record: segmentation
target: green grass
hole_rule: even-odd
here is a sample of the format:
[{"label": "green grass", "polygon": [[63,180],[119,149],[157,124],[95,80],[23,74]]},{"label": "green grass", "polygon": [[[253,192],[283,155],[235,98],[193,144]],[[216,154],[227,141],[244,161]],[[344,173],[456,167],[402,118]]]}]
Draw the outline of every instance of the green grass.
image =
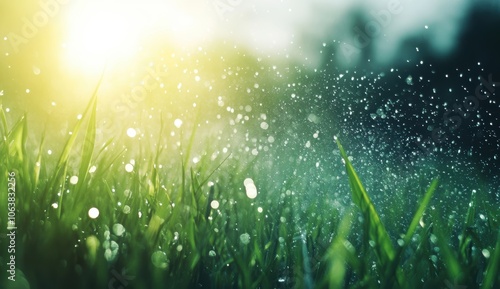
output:
[{"label": "green grass", "polygon": [[[392,222],[391,217],[381,217],[341,144],[337,141],[352,196],[353,206],[344,210],[335,209],[330,202],[321,200],[305,202],[299,197],[308,190],[300,185],[300,180],[292,178],[282,186],[276,186],[266,172],[259,172],[252,168],[252,162],[246,163],[227,153],[211,158],[211,153],[204,154],[196,165],[187,165],[196,130],[191,132],[187,141],[181,144],[182,153],[169,151],[160,144],[166,129],[162,123],[156,148],[141,147],[136,151],[134,169],[130,174],[124,168],[126,149],[113,138],[102,145],[96,143],[96,114],[97,98],[95,92],[81,118],[77,120],[65,144],[61,145],[58,160],[50,163],[42,153],[50,136],[43,134],[36,149],[28,149],[27,117],[23,117],[11,124],[1,109],[1,127],[0,202],[1,212],[6,212],[7,173],[16,172],[16,207],[17,211],[16,262],[32,289],[43,288],[450,288],[450,284],[486,289],[499,287],[500,240],[498,207],[481,202],[480,192],[472,195],[467,214],[461,220],[443,221],[438,201],[431,207],[432,199],[444,197],[448,190],[440,187],[438,180],[428,179],[428,188],[416,188],[411,194],[424,192],[412,212],[398,211],[410,220],[403,231],[388,230],[385,222]],[[251,176],[259,189],[259,196],[252,200],[246,196],[242,180]],[[99,208],[100,216],[92,220],[87,213],[91,207]],[[487,222],[480,222],[475,211],[479,206],[486,215]],[[0,255],[4,267],[7,257],[4,238]],[[457,225],[462,228],[459,239],[453,234]],[[75,175],[79,177],[77,185],[70,183],[70,177]],[[210,207],[213,200],[220,202],[217,210]],[[4,225],[6,213],[0,217]],[[23,278],[19,272],[17,283]],[[1,233],[7,233],[2,224]]]}]

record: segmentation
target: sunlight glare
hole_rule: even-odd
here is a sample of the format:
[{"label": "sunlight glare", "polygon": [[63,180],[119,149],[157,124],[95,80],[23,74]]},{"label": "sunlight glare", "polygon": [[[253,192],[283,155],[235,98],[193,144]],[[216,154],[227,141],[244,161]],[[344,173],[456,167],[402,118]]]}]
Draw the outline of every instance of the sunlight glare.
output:
[{"label": "sunlight glare", "polygon": [[68,63],[91,71],[96,70],[101,70],[108,61],[122,60],[132,56],[137,50],[139,46],[139,35],[140,27],[136,21],[138,12],[134,11],[134,7],[128,2],[106,1],[102,2],[94,0],[86,2],[78,6],[73,7],[74,11],[69,15],[68,24],[68,36],[65,46],[67,53]]},{"label": "sunlight glare", "polygon": [[130,60],[136,56],[145,42],[154,41],[155,45],[160,44],[166,39],[180,45],[199,43],[207,37],[207,30],[210,22],[200,9],[188,9],[184,7],[178,7],[172,3],[166,3],[156,0],[151,0],[142,2],[131,0],[120,1],[114,0],[105,1],[91,0],[84,2],[79,2],[72,7],[67,16],[67,34],[63,46],[66,52],[66,62],[73,68],[77,68],[85,72],[94,74],[100,72],[107,65]]}]

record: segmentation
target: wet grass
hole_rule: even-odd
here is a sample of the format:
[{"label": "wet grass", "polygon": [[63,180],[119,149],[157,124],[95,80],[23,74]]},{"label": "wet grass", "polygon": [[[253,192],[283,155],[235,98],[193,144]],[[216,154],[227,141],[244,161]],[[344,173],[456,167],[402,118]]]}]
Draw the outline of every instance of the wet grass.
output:
[{"label": "wet grass", "polygon": [[[396,222],[393,216],[381,218],[341,144],[337,141],[352,195],[353,207],[343,209],[334,208],[328,200],[302,202],[300,180],[293,179],[278,187],[273,183],[271,175],[253,170],[252,165],[232,157],[229,153],[215,156],[205,154],[196,165],[187,165],[195,131],[182,147],[182,153],[173,154],[160,144],[153,150],[139,148],[131,172],[125,171],[124,154],[126,150],[111,139],[102,145],[96,143],[96,112],[97,98],[95,93],[81,117],[76,121],[66,142],[62,144],[57,162],[49,163],[42,152],[50,136],[43,135],[35,152],[27,149],[29,131],[26,116],[9,125],[5,113],[1,110],[0,188],[7,188],[8,173],[16,174],[16,262],[18,287],[26,279],[33,288],[489,288],[499,288],[500,243],[498,209],[482,201],[481,192],[474,193],[465,214],[456,220],[444,220],[438,205],[429,206],[433,199],[447,193],[437,179],[428,181],[428,188],[418,188],[414,194],[424,191],[413,212],[395,209],[396,213],[412,216],[404,231],[388,231],[385,222]],[[259,190],[259,196],[253,200],[246,196],[243,182],[251,175]],[[7,212],[7,191],[0,189],[1,211]],[[2,265],[7,261],[6,239],[2,238]],[[97,218],[88,217],[91,207],[100,210]],[[479,206],[487,214],[480,217],[475,211]],[[158,144],[165,132],[162,121]],[[71,181],[71,176],[78,176],[78,182]],[[462,227],[457,237],[456,226]],[[4,225],[6,213],[0,217]],[[7,233],[2,224],[1,233]]]}]

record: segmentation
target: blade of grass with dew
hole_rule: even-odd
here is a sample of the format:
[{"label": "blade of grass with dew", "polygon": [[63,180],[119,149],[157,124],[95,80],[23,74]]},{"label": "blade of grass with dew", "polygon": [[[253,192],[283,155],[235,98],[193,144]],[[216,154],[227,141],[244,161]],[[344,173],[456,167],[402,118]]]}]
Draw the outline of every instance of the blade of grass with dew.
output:
[{"label": "blade of grass with dew", "polygon": [[[366,232],[371,240],[375,242],[374,250],[378,260],[378,265],[379,271],[383,274],[383,278],[387,278],[391,272],[389,271],[391,264],[394,260],[396,254],[388,234],[376,211],[374,206],[369,197],[348,157],[339,140],[337,138],[336,141],[342,157],[344,161],[350,184],[353,201],[361,210],[364,217],[364,221],[368,223],[368,232]],[[399,285],[402,286],[405,281],[401,270],[398,269],[396,275]],[[388,286],[391,287],[390,283]]]},{"label": "blade of grass with dew", "polygon": [[188,163],[191,152],[193,146],[196,133],[196,132],[198,128],[198,121],[200,117],[200,109],[198,106],[196,115],[195,120],[193,123],[193,126],[188,143],[188,146],[185,153],[186,153],[184,160],[183,159],[184,164],[187,164]]},{"label": "blade of grass with dew", "polygon": [[8,128],[6,116],[4,111],[3,106],[0,101],[0,117],[2,133],[5,136],[9,135],[8,134]]},{"label": "blade of grass with dew", "polygon": [[460,283],[465,276],[463,276],[463,270],[458,258],[454,253],[450,245],[445,239],[444,234],[442,231],[443,226],[440,223],[440,217],[435,211],[431,211],[431,215],[434,223],[435,224],[433,232],[436,237],[436,241],[439,247],[448,275],[454,283],[455,282]]},{"label": "blade of grass with dew", "polygon": [[96,134],[96,119],[97,99],[93,97],[92,102],[92,106],[91,113],[87,127],[86,133],[84,139],[83,147],[81,155],[81,160],[78,177],[80,178],[75,189],[76,199],[73,206],[78,204],[82,196],[82,189],[86,181],[88,176],[94,150]]},{"label": "blade of grass with dew", "polygon": [[[64,180],[61,185],[61,186],[58,204],[57,213],[58,218],[61,218],[62,212],[62,205],[65,193],[65,183]],[[66,178],[67,172],[67,162],[65,162],[63,167],[62,180],[63,180]]]},{"label": "blade of grass with dew", "polygon": [[407,231],[403,240],[405,245],[406,246],[410,241],[417,227],[419,222],[423,216],[424,213],[435,191],[438,186],[438,180],[437,178],[433,180],[433,181],[426,192],[419,204],[419,206],[415,214],[414,215],[409,227],[408,227]]},{"label": "blade of grass with dew", "polygon": [[352,212],[347,212],[342,219],[338,227],[337,234],[330,246],[325,257],[328,263],[329,268],[327,272],[326,280],[328,284],[328,288],[335,289],[344,287],[344,281],[346,269],[346,262],[348,258],[347,255],[354,253],[346,248],[346,239],[350,231],[350,224],[352,223],[353,217]]},{"label": "blade of grass with dew", "polygon": [[7,122],[6,116],[2,106],[0,103],[0,116],[2,132],[2,140],[0,148],[0,154],[6,156],[10,155],[9,150],[9,139],[8,137],[10,133]]},{"label": "blade of grass with dew", "polygon": [[26,116],[24,115],[15,123],[13,127],[7,135],[8,148],[8,152],[11,157],[16,157],[17,164],[23,164],[25,151],[24,146],[24,142],[26,138],[27,131],[26,127],[27,125],[26,120]]},{"label": "blade of grass with dew", "polygon": [[213,175],[227,160],[231,155],[231,153],[227,155],[217,167],[213,170],[212,171],[207,177],[200,182],[197,188],[197,191],[201,189],[202,186],[208,182],[208,181]]},{"label": "blade of grass with dew", "polygon": [[500,282],[499,280],[499,276],[500,258],[500,229],[497,238],[496,245],[494,249],[493,256],[490,260],[487,267],[485,276],[481,289],[492,289],[495,284],[495,282]]},{"label": "blade of grass with dew", "polygon": [[390,267],[388,271],[390,276],[394,276],[394,274],[398,267],[400,261],[400,257],[410,242],[417,227],[419,222],[421,219],[438,185],[438,179],[436,178],[431,184],[420,202],[417,210],[413,217],[411,222],[403,239],[403,246],[400,246],[396,253],[396,256],[394,262],[392,262]]},{"label": "blade of grass with dew", "polygon": [[376,252],[377,256],[382,264],[386,264],[394,259],[395,253],[393,246],[390,240],[389,236],[378,215],[366,191],[348,158],[347,155],[339,141],[337,139],[337,144],[339,148],[341,155],[344,160],[351,188],[354,203],[360,208],[367,221],[370,221],[370,228],[369,235],[372,240],[376,242],[377,246]]},{"label": "blade of grass with dew", "polygon": [[42,195],[42,199],[45,199],[47,193],[53,191],[56,184],[60,179],[62,171],[67,169],[65,167],[67,163],[69,156],[81,127],[83,121],[88,114],[97,98],[97,93],[103,78],[104,74],[103,74],[100,79],[94,91],[90,101],[84,111],[81,118],[78,119],[75,125],[71,135],[66,142],[63,148],[63,150],[58,160],[54,171],[47,187]]},{"label": "blade of grass with dew", "polygon": [[40,174],[42,163],[42,158],[43,152],[42,154],[45,138],[45,133],[43,133],[41,139],[39,147],[38,152],[36,159],[35,165],[33,169],[34,179],[34,188],[35,190],[38,186]]},{"label": "blade of grass with dew", "polygon": [[471,229],[474,224],[474,219],[476,203],[476,191],[474,190],[471,194],[471,198],[467,212],[465,221],[464,226],[462,232],[462,237],[459,242],[459,249],[461,258],[465,260],[467,257],[467,249],[468,245],[472,242],[472,237],[470,233],[471,232],[470,227]]}]

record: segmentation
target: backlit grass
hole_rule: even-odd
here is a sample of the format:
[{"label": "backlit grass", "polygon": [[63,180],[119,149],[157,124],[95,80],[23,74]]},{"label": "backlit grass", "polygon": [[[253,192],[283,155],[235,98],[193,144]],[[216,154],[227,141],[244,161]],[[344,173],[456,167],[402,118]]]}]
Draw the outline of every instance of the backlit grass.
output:
[{"label": "backlit grass", "polygon": [[[442,188],[437,178],[427,180],[428,188],[416,188],[412,194],[422,194],[420,202],[409,212],[397,208],[399,202],[393,201],[396,212],[412,216],[403,231],[388,230],[385,222],[396,222],[392,213],[382,219],[341,144],[337,142],[352,195],[353,207],[341,209],[335,208],[330,200],[302,201],[308,189],[300,185],[300,179],[292,178],[279,187],[272,180],[272,174],[254,169],[252,161],[246,162],[227,153],[203,155],[195,165],[189,162],[195,131],[191,131],[187,140],[176,154],[157,143],[156,149],[140,148],[126,171],[124,156],[126,149],[111,149],[118,147],[113,138],[101,145],[96,143],[96,114],[97,98],[95,93],[81,117],[76,121],[66,142],[60,145],[57,161],[49,162],[43,152],[50,136],[42,134],[36,149],[28,149],[28,129],[26,116],[11,123],[2,110],[0,153],[2,157],[0,186],[1,212],[6,212],[6,190],[9,171],[16,174],[16,200],[17,218],[16,255],[19,285],[24,277],[32,288],[454,288],[499,288],[500,246],[498,208],[480,203],[483,199],[478,192],[472,195],[470,204],[456,220],[444,220],[439,202],[429,203],[444,196],[449,188]],[[244,181],[251,177],[259,192],[254,200],[246,195]],[[479,205],[487,214],[482,221],[474,211]],[[6,250],[1,246],[2,267],[7,257]],[[6,214],[2,213],[2,234],[6,233],[5,218]],[[97,217],[88,215],[93,207],[100,213]],[[162,121],[159,136],[166,133]],[[457,221],[462,229],[456,237]]]}]

